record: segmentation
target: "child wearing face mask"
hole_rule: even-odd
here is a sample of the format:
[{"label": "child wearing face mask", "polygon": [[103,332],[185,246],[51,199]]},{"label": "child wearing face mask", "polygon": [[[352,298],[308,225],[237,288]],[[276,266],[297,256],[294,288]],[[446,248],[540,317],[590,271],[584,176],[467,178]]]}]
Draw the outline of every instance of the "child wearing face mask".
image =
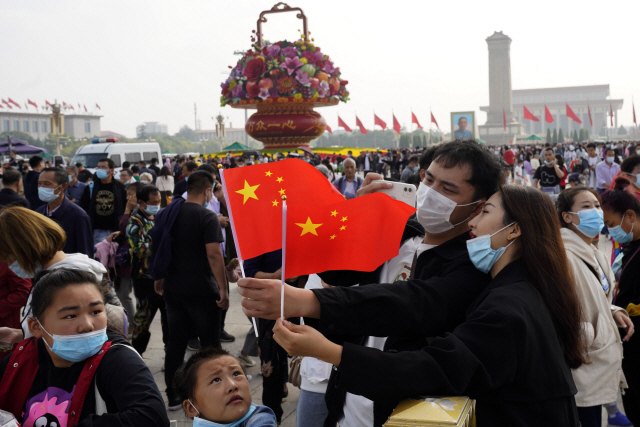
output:
[{"label": "child wearing face mask", "polygon": [[161,395],[148,368],[122,335],[108,327],[103,292],[94,274],[83,270],[61,268],[44,274],[32,289],[32,314],[28,321],[29,330],[33,336],[19,343],[12,354],[0,362],[0,409],[10,412],[24,426],[149,426],[169,426]]},{"label": "child wearing face mask", "polygon": [[252,404],[248,380],[239,361],[225,350],[209,347],[194,354],[176,374],[174,381],[174,386],[182,401],[185,412],[188,417],[193,418],[193,427],[211,427],[215,426],[238,427],[276,427],[276,416],[269,407]]}]

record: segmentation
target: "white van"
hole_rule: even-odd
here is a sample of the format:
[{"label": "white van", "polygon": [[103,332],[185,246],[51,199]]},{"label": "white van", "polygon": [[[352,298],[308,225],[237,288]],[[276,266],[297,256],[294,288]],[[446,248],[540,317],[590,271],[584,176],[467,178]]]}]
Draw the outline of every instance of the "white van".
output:
[{"label": "white van", "polygon": [[99,143],[91,144],[79,147],[71,162],[74,165],[79,162],[93,174],[96,170],[99,159],[107,157],[114,161],[116,171],[122,170],[122,163],[126,161],[130,162],[132,166],[142,160],[149,164],[152,158],[156,158],[160,164],[162,160],[160,145],[156,142],[132,143],[119,143]]}]

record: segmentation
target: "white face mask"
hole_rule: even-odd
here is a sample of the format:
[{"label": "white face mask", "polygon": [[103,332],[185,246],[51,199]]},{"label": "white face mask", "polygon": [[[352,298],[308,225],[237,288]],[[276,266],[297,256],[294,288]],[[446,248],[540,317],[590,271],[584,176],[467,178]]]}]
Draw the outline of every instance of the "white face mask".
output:
[{"label": "white face mask", "polygon": [[468,206],[480,202],[477,201],[467,204],[460,205],[422,183],[420,183],[417,193],[417,219],[427,232],[433,234],[439,234],[452,229],[456,226],[468,220],[468,218],[456,224],[452,224],[449,220],[452,212],[458,206]]}]

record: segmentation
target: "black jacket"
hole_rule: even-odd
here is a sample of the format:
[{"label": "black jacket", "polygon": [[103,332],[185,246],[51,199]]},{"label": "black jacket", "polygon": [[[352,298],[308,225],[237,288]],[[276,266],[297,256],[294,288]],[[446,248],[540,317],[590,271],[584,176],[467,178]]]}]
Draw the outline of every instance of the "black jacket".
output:
[{"label": "black jacket", "polygon": [[173,196],[176,197],[182,197],[183,195],[187,190],[187,181],[188,180],[184,179],[179,181],[175,184],[174,189]]},{"label": "black jacket", "polygon": [[39,207],[46,203],[40,200],[38,194],[38,181],[40,173],[32,170],[25,175],[23,180],[24,194],[30,205],[30,208],[35,211]]},{"label": "black jacket", "polygon": [[90,219],[85,211],[77,205],[64,197],[61,205],[53,212],[51,216],[48,215],[48,204],[43,205],[35,211],[50,218],[60,225],[65,232],[66,236],[66,242],[63,250],[66,254],[79,253],[86,254],[89,258],[93,258],[95,253],[94,248],[92,228]]},{"label": "black jacket", "polygon": [[7,188],[3,188],[0,192],[0,207],[11,206],[18,206],[27,208],[31,208],[29,202],[24,198],[18,195],[14,190]]},{"label": "black jacket", "polygon": [[[91,219],[92,229],[96,228],[95,224],[96,208],[96,201],[97,195],[101,189],[102,183],[100,179],[96,179],[92,190],[91,185],[86,186],[80,200],[79,206],[84,209]],[[127,196],[124,184],[112,178],[114,199],[114,208],[115,210],[113,223],[109,230],[114,231],[119,231],[119,223],[118,219],[123,215],[127,201]]]},{"label": "black jacket", "polygon": [[[453,331],[436,338],[430,345],[416,351],[390,352],[345,343],[338,372],[337,386],[375,401],[382,399],[400,399],[421,395],[465,395],[477,400],[476,413],[478,426],[578,426],[578,420],[574,397],[576,390],[570,371],[565,362],[552,320],[545,305],[528,281],[524,263],[515,261],[503,269],[488,285],[469,276],[453,281],[454,273],[445,279],[418,280],[392,285],[372,285],[365,288],[314,290],[322,306],[321,328],[329,331],[340,330],[378,335],[413,336],[433,336],[448,330]],[[375,426],[381,425],[387,418],[375,410]],[[472,303],[467,300],[473,294],[477,295]]]}]

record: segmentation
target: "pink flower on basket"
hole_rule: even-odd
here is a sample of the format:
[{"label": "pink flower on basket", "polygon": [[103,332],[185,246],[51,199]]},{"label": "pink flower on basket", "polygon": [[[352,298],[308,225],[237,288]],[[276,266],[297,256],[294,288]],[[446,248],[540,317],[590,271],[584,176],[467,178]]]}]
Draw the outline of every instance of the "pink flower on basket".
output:
[{"label": "pink flower on basket", "polygon": [[299,59],[297,56],[293,58],[286,58],[285,62],[284,62],[280,64],[280,68],[286,69],[285,70],[289,73],[287,74],[292,75],[294,71],[304,65]]},{"label": "pink flower on basket", "polygon": [[270,57],[274,57],[278,55],[280,53],[281,49],[279,45],[272,45],[267,47],[268,54]]},{"label": "pink flower on basket", "polygon": [[287,57],[291,58],[299,56],[298,55],[297,50],[296,48],[292,46],[288,46],[281,51],[284,56]]},{"label": "pink flower on basket", "polygon": [[323,81],[319,84],[318,89],[318,95],[321,99],[322,98],[326,97],[327,93],[329,90],[329,84],[325,81]]},{"label": "pink flower on basket", "polygon": [[328,60],[327,60],[325,65],[324,67],[324,71],[330,74],[335,72],[336,70],[333,66],[332,62]]},{"label": "pink flower on basket", "polygon": [[270,93],[268,88],[261,88],[258,96],[264,101],[265,100],[270,97]]},{"label": "pink flower on basket", "polygon": [[296,78],[298,81],[300,83],[304,85],[308,84],[310,83],[309,76],[307,73],[303,73],[300,69],[296,71]]}]

